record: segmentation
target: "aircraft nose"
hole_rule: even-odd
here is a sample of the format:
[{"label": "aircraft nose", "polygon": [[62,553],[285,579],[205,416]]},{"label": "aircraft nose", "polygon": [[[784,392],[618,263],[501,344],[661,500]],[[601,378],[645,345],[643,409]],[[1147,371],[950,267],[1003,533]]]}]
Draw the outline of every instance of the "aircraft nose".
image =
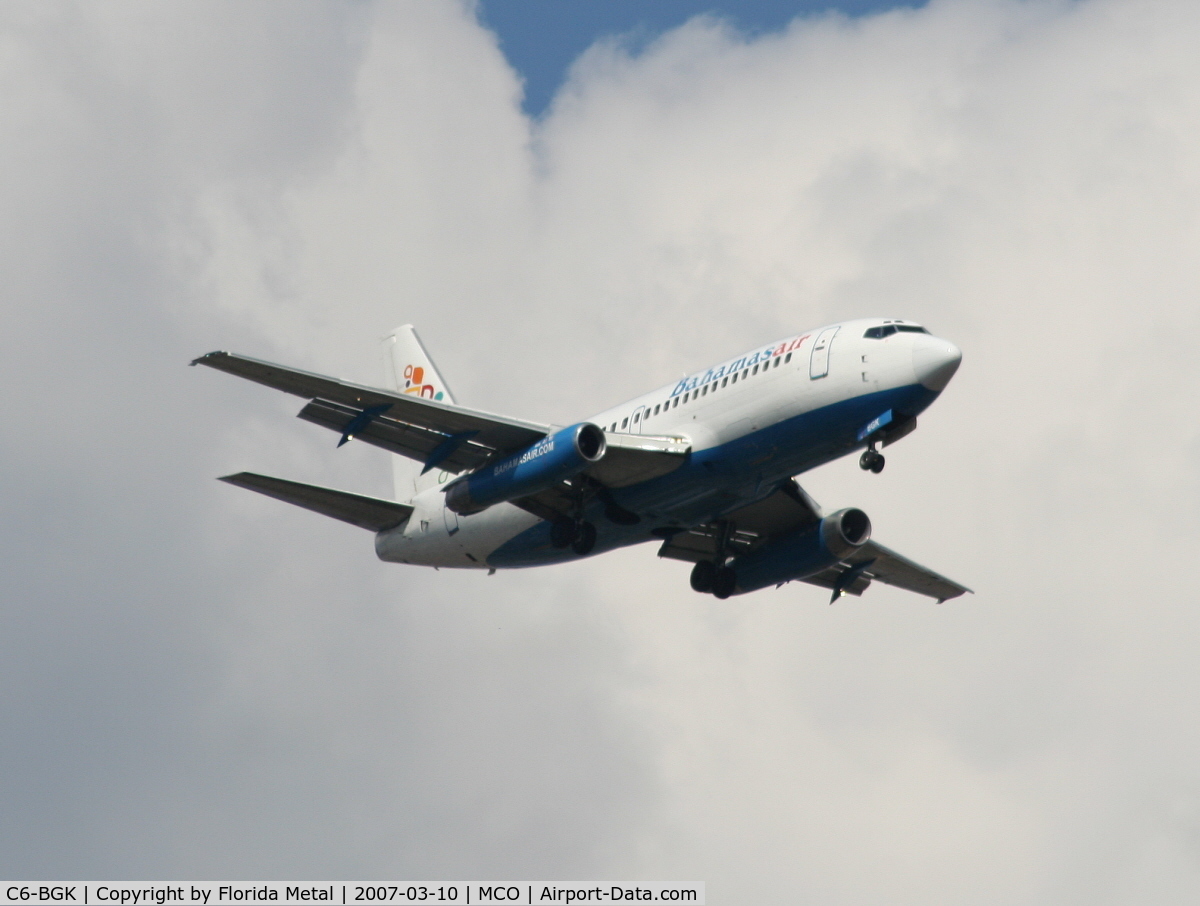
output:
[{"label": "aircraft nose", "polygon": [[917,336],[912,351],[913,364],[915,376],[918,382],[928,389],[939,392],[945,388],[959,367],[961,360],[961,350],[953,343],[928,335]]}]

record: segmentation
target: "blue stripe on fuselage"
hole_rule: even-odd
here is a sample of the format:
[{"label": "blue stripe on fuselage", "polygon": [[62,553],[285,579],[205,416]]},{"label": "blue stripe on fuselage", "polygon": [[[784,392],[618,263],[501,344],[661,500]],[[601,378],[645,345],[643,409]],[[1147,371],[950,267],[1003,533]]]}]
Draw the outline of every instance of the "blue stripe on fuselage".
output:
[{"label": "blue stripe on fuselage", "polygon": [[[918,384],[859,396],[789,418],[721,445],[691,453],[682,467],[664,476],[630,487],[610,491],[617,504],[644,517],[634,526],[616,526],[603,516],[603,504],[593,499],[584,516],[597,527],[597,542],[591,555],[650,540],[662,540],[652,530],[667,527],[687,527],[709,522],[773,493],[782,481],[866,446],[856,436],[861,426],[889,409],[915,415],[927,408],[939,394]],[[570,549],[555,549],[550,542],[550,523],[543,521],[505,542],[487,557],[488,565],[503,568],[531,567],[579,559]]]}]

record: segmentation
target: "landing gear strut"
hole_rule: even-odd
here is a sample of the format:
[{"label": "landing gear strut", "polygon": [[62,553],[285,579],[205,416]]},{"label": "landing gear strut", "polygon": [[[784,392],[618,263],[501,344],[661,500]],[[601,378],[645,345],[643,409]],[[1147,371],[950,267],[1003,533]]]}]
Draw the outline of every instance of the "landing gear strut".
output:
[{"label": "landing gear strut", "polygon": [[597,533],[595,526],[591,522],[583,521],[579,523],[576,536],[571,545],[573,551],[578,555],[582,556],[591,552],[595,545]]},{"label": "landing gear strut", "polygon": [[877,474],[883,471],[886,461],[884,456],[875,450],[874,444],[871,444],[868,450],[864,451],[860,458],[859,463],[861,469]]},{"label": "landing gear strut", "polygon": [[701,593],[711,593],[719,599],[726,599],[735,592],[737,581],[735,570],[725,564],[728,541],[734,529],[730,523],[724,522],[720,524],[717,542],[717,555],[715,560],[703,560],[696,563],[691,573],[690,582],[692,589]]},{"label": "landing gear strut", "polygon": [[[551,525],[550,538],[552,547],[562,550],[570,547],[575,554],[582,556],[588,554],[594,549],[597,537],[596,526],[584,518],[585,509],[589,499],[596,494],[596,485],[578,479],[567,483],[569,487],[571,502],[570,512],[554,520]],[[631,514],[636,522],[636,515]]]},{"label": "landing gear strut", "polygon": [[591,552],[595,545],[596,539],[596,527],[588,521],[572,519],[568,517],[563,517],[555,521],[551,527],[551,543],[554,548],[563,549],[569,547],[577,554],[582,556]]}]

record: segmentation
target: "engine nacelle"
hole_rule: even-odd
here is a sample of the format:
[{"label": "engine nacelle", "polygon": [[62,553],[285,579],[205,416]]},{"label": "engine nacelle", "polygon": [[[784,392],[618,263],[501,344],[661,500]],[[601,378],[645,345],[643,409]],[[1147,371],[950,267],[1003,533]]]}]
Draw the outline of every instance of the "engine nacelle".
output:
[{"label": "engine nacelle", "polygon": [[549,435],[529,448],[455,481],[446,490],[445,505],[458,514],[465,515],[479,512],[493,505],[538,492],[574,476],[602,459],[606,451],[606,440],[602,430],[592,423],[580,423]]},{"label": "engine nacelle", "polygon": [[870,520],[864,512],[856,508],[846,508],[826,517],[818,523],[777,538],[749,554],[738,558],[731,564],[736,572],[738,591],[746,592],[787,581],[804,578],[818,573],[850,555],[869,540],[871,531]]}]

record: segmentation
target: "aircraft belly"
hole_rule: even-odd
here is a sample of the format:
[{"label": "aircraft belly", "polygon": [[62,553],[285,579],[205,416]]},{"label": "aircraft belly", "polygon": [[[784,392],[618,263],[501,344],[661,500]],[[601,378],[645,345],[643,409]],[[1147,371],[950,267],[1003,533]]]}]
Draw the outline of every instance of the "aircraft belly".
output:
[{"label": "aircraft belly", "polygon": [[460,526],[459,541],[464,553],[472,557],[481,565],[488,565],[488,559],[493,552],[514,538],[540,523],[538,517],[512,504],[503,503],[466,517],[459,516]]},{"label": "aircraft belly", "polygon": [[684,466],[668,476],[613,494],[620,504],[636,512],[668,517],[686,525],[706,520],[773,491],[778,482],[849,453],[861,445],[856,436],[861,426],[888,409],[923,410],[935,396],[917,385],[851,397],[802,412],[714,446],[695,451]]},{"label": "aircraft belly", "polygon": [[414,513],[403,527],[379,533],[376,537],[376,551],[379,558],[386,561],[445,568],[486,568],[488,555],[496,548],[538,521],[536,517],[510,504],[501,504],[471,516],[458,516],[444,506],[444,496],[438,488],[418,496],[414,503]]}]

